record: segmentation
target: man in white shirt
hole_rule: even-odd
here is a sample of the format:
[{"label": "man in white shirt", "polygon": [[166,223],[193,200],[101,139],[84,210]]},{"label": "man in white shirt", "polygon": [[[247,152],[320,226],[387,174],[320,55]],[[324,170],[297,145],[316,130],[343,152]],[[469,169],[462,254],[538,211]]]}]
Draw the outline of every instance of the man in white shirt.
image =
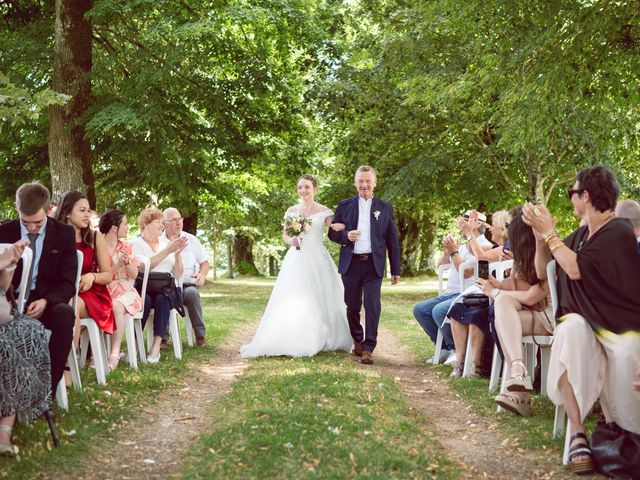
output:
[{"label": "man in white shirt", "polygon": [[170,240],[179,236],[187,238],[188,244],[181,254],[184,269],[183,280],[183,286],[184,304],[188,312],[196,337],[196,345],[200,347],[206,346],[205,336],[206,332],[202,304],[198,288],[204,284],[210,267],[208,253],[199,240],[192,234],[182,231],[183,223],[183,218],[176,208],[170,207],[163,211],[164,218],[165,236]]},{"label": "man in white shirt", "polygon": [[[454,343],[450,325],[444,325],[445,318],[451,304],[460,294],[464,290],[473,284],[475,280],[472,275],[473,271],[468,269],[465,274],[464,286],[460,285],[458,268],[462,263],[476,259],[465,244],[458,246],[458,242],[449,235],[443,239],[444,254],[438,261],[438,266],[450,263],[452,267],[445,292],[441,295],[418,303],[414,306],[413,313],[417,321],[435,345],[439,328],[443,335],[443,348],[440,359],[433,359],[433,363],[438,363],[447,358],[454,349]],[[483,247],[490,248],[492,245],[480,230],[476,229],[473,232],[473,237]],[[470,211],[465,213],[465,218],[469,217]]]}]

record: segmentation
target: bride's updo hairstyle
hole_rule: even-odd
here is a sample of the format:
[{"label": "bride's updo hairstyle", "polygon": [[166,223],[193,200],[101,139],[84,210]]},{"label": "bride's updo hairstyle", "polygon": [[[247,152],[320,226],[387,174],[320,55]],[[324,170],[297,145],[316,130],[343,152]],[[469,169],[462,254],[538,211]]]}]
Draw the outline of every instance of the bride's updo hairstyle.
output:
[{"label": "bride's updo hairstyle", "polygon": [[314,188],[317,188],[318,186],[318,182],[316,177],[312,175],[308,174],[303,174],[303,175],[299,177],[298,182],[300,182],[300,180],[307,180],[311,182]]}]

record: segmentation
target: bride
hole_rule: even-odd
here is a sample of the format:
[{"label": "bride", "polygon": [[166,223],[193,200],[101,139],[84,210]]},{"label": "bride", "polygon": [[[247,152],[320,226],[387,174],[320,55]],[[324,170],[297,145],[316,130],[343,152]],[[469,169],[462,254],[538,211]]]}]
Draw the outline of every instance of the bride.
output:
[{"label": "bride", "polygon": [[[343,287],[334,262],[323,244],[324,225],[330,226],[333,215],[332,211],[314,201],[317,185],[316,177],[304,174],[298,179],[297,190],[302,203],[288,209],[286,214],[302,214],[311,220],[311,226],[302,239],[283,234],[283,241],[291,246],[285,257],[263,317],[252,341],[240,348],[241,358],[285,355],[294,357],[312,356],[321,351],[343,350],[350,352],[353,346],[345,311]],[[331,228],[340,231],[345,225],[335,224]]]}]

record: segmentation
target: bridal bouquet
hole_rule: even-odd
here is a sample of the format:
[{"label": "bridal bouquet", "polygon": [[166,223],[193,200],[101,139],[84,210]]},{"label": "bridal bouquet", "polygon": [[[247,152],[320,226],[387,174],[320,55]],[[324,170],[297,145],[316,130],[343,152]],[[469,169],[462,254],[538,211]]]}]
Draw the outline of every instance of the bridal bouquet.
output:
[{"label": "bridal bouquet", "polygon": [[[308,232],[311,227],[311,219],[302,214],[298,214],[290,213],[285,216],[283,224],[284,233],[291,237],[299,237],[300,240],[303,233]],[[300,250],[299,244],[295,249]]]}]

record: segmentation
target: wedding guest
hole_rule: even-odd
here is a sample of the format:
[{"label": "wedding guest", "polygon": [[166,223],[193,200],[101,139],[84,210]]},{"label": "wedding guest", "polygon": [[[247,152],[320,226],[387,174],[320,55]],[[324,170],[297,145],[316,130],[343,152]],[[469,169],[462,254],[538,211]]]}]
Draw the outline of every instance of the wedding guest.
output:
[{"label": "wedding guest", "polygon": [[[150,259],[150,272],[167,272],[172,274],[175,279],[183,275],[183,267],[181,257],[181,253],[187,245],[187,239],[183,237],[168,240],[163,236],[164,228],[162,223],[163,215],[161,211],[154,207],[148,207],[143,210],[138,219],[141,233],[141,237],[132,240],[133,256],[138,257],[145,256]],[[147,358],[150,363],[157,363],[160,359],[160,347],[163,335],[166,331],[168,326],[171,307],[169,301],[162,293],[154,292],[147,290],[142,323],[145,324],[152,308],[154,309],[154,339]]]},{"label": "wedding guest", "polygon": [[635,233],[639,252],[640,254],[640,204],[634,200],[629,199],[618,202],[615,213],[618,218],[627,218],[631,223]]},{"label": "wedding guest", "polygon": [[577,175],[575,183],[568,193],[575,215],[587,222],[562,241],[555,230],[555,220],[543,205],[526,205],[523,209],[523,220],[532,227],[536,236],[536,269],[539,278],[546,278],[546,263],[554,257],[557,263],[557,281],[559,304],[556,314],[560,321],[554,334],[547,385],[549,397],[555,404],[564,406],[569,418],[570,445],[569,466],[573,473],[588,473],[594,470],[583,421],[598,398],[607,422],[614,422],[627,431],[640,434],[640,396],[633,389],[637,366],[640,362],[640,324],[637,319],[640,308],[640,257],[637,251],[636,235],[628,219],[615,218],[614,210],[619,192],[618,181],[607,167],[598,166],[581,170]]},{"label": "wedding guest", "polygon": [[[75,283],[77,271],[77,257],[74,238],[74,229],[46,215],[49,206],[50,196],[48,189],[39,183],[25,183],[18,188],[15,203],[19,219],[0,225],[0,243],[14,243],[21,239],[30,241],[29,248],[33,249],[33,261],[27,286],[25,315],[40,321],[51,333],[49,340],[49,350],[51,362],[51,391],[55,392],[58,383],[62,376],[73,338],[74,313],[69,303],[75,292]],[[12,280],[13,290],[19,290],[23,262],[19,262]]]},{"label": "wedding guest", "polygon": [[494,262],[511,259],[512,255],[509,246],[507,235],[507,226],[509,214],[506,210],[500,210],[493,213],[491,217],[492,221],[490,228],[491,238],[492,249],[487,249],[486,245],[482,245],[477,241],[470,241],[474,238],[472,235],[473,230],[485,225],[483,218],[484,214],[480,217],[470,219],[462,223],[460,227],[466,237],[470,239],[469,244],[469,250],[477,260],[486,260],[490,262]]},{"label": "wedding guest", "polygon": [[182,284],[184,300],[184,304],[188,311],[190,320],[196,336],[196,346],[201,347],[206,346],[205,336],[206,332],[203,309],[200,296],[199,289],[204,284],[209,268],[209,256],[201,242],[193,235],[182,230],[183,219],[179,211],[172,207],[163,211],[163,220],[166,240],[182,237],[187,239],[187,245],[181,253],[183,268]]},{"label": "wedding guest", "polygon": [[140,263],[133,255],[131,244],[124,241],[128,234],[129,227],[126,215],[121,210],[109,210],[100,218],[99,229],[104,236],[106,245],[111,261],[113,273],[112,281],[107,285],[113,304],[113,311],[117,327],[111,337],[111,349],[108,360],[109,370],[115,369],[119,363],[122,338],[125,331],[125,314],[134,315],[142,310],[142,300],[134,285],[137,276]]},{"label": "wedding guest", "polygon": [[[465,272],[465,285],[460,285],[458,269],[461,264],[475,259],[468,249],[468,243],[458,246],[458,242],[448,234],[443,240],[443,246],[444,252],[438,261],[438,266],[449,263],[452,267],[444,294],[418,303],[414,306],[413,314],[417,321],[435,345],[439,328],[443,335],[443,350],[441,359],[433,359],[432,363],[437,363],[448,354],[455,362],[454,342],[450,326],[444,323],[447,313],[453,301],[460,295],[461,291],[473,284],[473,269]],[[492,244],[484,236],[484,227],[479,226],[472,231],[471,237],[477,239],[479,244],[488,247]],[[475,216],[472,211],[468,211],[464,214],[468,220],[470,215]],[[463,233],[463,238],[469,238]],[[463,372],[460,367],[460,374]]]},{"label": "wedding guest", "polygon": [[514,259],[513,275],[501,283],[493,279],[488,280],[478,279],[478,283],[486,294],[494,299],[495,325],[505,359],[505,364],[510,366],[510,376],[506,383],[506,391],[501,392],[494,400],[506,410],[525,417],[529,412],[531,404],[530,394],[533,390],[531,379],[525,367],[522,337],[529,335],[553,335],[553,328],[551,318],[553,314],[548,285],[545,280],[539,281],[535,268],[536,241],[532,229],[522,221],[522,207],[517,207],[510,212],[511,218],[508,229],[508,235]]},{"label": "wedding guest", "polygon": [[21,422],[27,422],[38,417],[51,408],[51,366],[47,343],[47,334],[42,323],[26,316],[16,310],[11,310],[14,306],[7,296],[15,267],[21,258],[22,252],[28,245],[28,240],[20,240],[0,254],[0,456],[14,456],[16,452],[11,442],[12,429],[18,415]]},{"label": "wedding guest", "polygon": [[81,318],[91,317],[100,329],[108,334],[112,334],[116,327],[112,302],[107,286],[112,278],[112,273],[109,256],[104,236],[100,233],[93,230],[90,224],[90,209],[88,199],[84,193],[76,191],[69,191],[63,195],[56,213],[57,220],[70,225],[74,228],[76,246],[77,250],[83,253],[83,260],[79,288],[74,344],[76,349],[79,343]]}]

